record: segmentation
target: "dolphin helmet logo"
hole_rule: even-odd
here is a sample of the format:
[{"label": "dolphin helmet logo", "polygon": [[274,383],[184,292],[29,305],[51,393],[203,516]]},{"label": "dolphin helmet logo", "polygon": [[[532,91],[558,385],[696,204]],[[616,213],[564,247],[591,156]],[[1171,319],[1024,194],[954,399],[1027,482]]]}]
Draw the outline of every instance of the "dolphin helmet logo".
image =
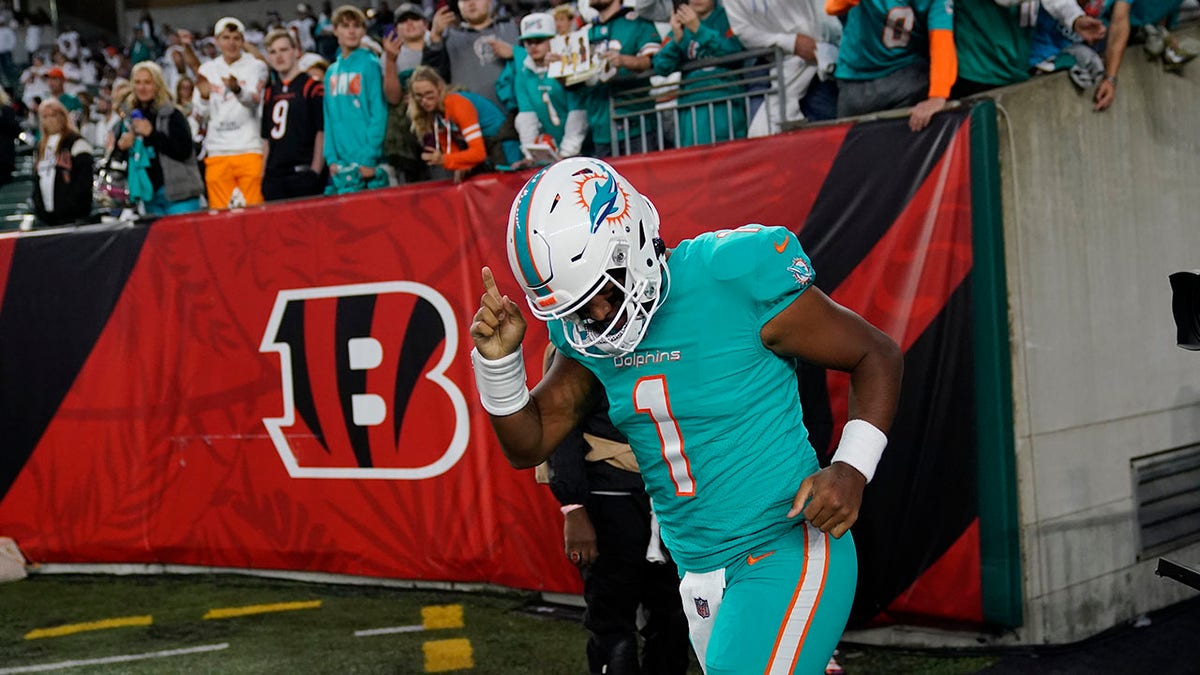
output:
[{"label": "dolphin helmet logo", "polygon": [[590,232],[594,235],[604,223],[616,225],[631,217],[629,199],[627,194],[614,175],[606,171],[602,173],[584,171],[576,181],[576,194],[579,204],[589,212]]}]

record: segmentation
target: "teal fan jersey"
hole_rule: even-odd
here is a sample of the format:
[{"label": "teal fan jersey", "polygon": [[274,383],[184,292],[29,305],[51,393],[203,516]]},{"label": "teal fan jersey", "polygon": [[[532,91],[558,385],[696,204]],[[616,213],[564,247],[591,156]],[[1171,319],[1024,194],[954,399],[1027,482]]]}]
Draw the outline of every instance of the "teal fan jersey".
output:
[{"label": "teal fan jersey", "polygon": [[565,341],[562,322],[550,322],[550,336],[556,347],[591,370],[606,388],[612,421],[629,439],[660,522],[663,538],[682,572],[704,572],[729,565],[757,545],[771,541],[799,523],[785,517],[802,479],[819,470],[816,455],[803,424],[794,361],[776,356],[761,343],[761,328],[814,283],[811,264],[796,238],[783,227],[750,226],[703,235],[683,242],[669,255],[670,289],[637,350],[627,356],[598,358],[577,354]]},{"label": "teal fan jersey", "polygon": [[[652,55],[658,50],[661,40],[653,23],[637,18],[636,13],[624,11],[605,23],[594,22],[589,29],[588,36],[591,49],[600,56],[613,51],[626,55],[641,56]],[[606,65],[599,76],[600,82],[583,88],[581,92],[588,112],[589,132],[594,144],[609,144],[622,141],[625,137],[623,126],[618,129],[617,139],[612,138],[609,108],[613,88],[609,83],[614,77],[630,75],[630,71],[624,68],[614,69]],[[653,111],[653,102],[620,107],[621,114],[643,110]],[[640,134],[639,118],[630,118],[630,133]]]},{"label": "teal fan jersey", "polygon": [[883,77],[911,64],[919,59],[929,61],[929,30],[954,30],[954,0],[863,0],[848,13],[839,49],[836,76],[841,79],[856,80],[869,80]]}]

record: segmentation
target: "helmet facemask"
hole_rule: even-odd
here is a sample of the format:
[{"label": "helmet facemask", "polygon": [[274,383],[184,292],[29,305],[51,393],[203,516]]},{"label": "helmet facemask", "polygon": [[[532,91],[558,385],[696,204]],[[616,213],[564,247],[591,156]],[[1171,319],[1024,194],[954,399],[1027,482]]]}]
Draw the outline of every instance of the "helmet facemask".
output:
[{"label": "helmet facemask", "polygon": [[[563,317],[566,338],[569,344],[580,353],[592,356],[620,356],[634,351],[648,329],[650,321],[666,294],[663,285],[670,276],[666,266],[662,263],[663,277],[657,280],[642,278],[631,284],[626,284],[627,270],[623,267],[614,267],[605,271],[595,291],[588,295],[579,308]],[[608,289],[608,303],[616,309],[608,321],[597,321],[585,315],[585,309],[592,299],[604,292]]]}]

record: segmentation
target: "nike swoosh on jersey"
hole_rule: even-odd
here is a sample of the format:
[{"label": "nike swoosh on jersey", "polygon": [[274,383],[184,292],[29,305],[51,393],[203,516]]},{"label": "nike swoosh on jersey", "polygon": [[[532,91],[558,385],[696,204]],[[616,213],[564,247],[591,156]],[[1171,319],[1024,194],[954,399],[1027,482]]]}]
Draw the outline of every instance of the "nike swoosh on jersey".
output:
[{"label": "nike swoosh on jersey", "polygon": [[781,254],[786,250],[788,243],[787,239],[774,245],[776,251]]},{"label": "nike swoosh on jersey", "polygon": [[747,564],[752,566],[763,559],[772,555],[776,552],[775,551],[771,551],[764,554],[757,556],[751,555],[753,554],[747,556]]}]

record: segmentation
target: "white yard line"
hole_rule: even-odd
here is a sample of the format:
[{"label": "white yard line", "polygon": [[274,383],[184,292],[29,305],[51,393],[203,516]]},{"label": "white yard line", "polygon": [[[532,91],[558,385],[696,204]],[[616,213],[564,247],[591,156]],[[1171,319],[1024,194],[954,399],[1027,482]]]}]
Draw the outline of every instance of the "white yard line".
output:
[{"label": "white yard line", "polygon": [[122,655],[92,659],[74,660],[47,664],[0,668],[0,675],[10,675],[20,673],[40,672],[68,668],[97,665],[120,663],[143,660],[219,651],[230,647],[229,643],[217,644],[137,654]]},{"label": "white yard line", "polygon": [[355,637],[364,637],[380,635],[403,633],[421,632],[426,630],[425,625],[410,625],[406,626],[400,626],[354,631]]}]

